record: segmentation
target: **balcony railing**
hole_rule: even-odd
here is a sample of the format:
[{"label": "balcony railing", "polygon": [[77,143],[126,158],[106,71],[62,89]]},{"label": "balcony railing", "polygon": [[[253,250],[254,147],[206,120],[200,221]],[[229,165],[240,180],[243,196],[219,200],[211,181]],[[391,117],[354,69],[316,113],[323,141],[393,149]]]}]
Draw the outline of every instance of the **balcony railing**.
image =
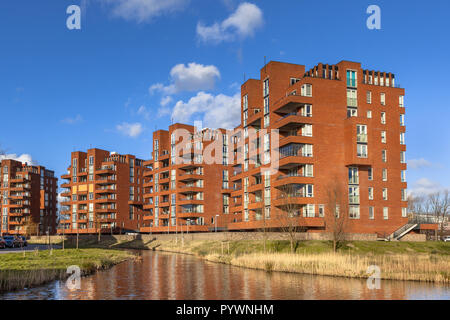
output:
[{"label": "balcony railing", "polygon": [[368,139],[368,135],[366,134],[357,134],[357,142],[366,143],[367,143]]}]

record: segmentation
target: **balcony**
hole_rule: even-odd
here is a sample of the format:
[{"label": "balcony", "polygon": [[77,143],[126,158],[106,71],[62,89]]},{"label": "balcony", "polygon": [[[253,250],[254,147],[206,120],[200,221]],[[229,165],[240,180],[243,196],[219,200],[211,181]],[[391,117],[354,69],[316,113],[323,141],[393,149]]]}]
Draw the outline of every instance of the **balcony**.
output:
[{"label": "balcony", "polygon": [[314,121],[311,114],[304,114],[296,112],[291,112],[286,114],[282,117],[274,122],[272,126],[276,129],[285,130],[289,130],[295,128],[299,126],[299,124],[312,124],[315,122]]},{"label": "balcony", "polygon": [[97,179],[96,184],[102,185],[107,184],[112,184],[116,183],[116,180],[110,177],[105,177],[107,178],[103,178]]},{"label": "balcony", "polygon": [[279,146],[280,148],[287,145],[292,144],[311,144],[312,142],[312,136],[300,135],[293,135],[285,137],[280,137],[279,144]]},{"label": "balcony", "polygon": [[201,174],[200,174],[193,172],[186,172],[188,173],[180,174],[179,175],[179,181],[193,181],[201,179],[202,179],[205,177]]},{"label": "balcony", "polygon": [[272,104],[272,110],[277,113],[282,114],[290,113],[296,110],[300,107],[307,104],[312,104],[312,97],[302,96],[298,94],[289,94]]},{"label": "balcony", "polygon": [[117,199],[112,197],[99,197],[101,198],[97,198],[96,201],[98,203],[112,203],[116,202]]},{"label": "balcony", "polygon": [[279,176],[276,180],[272,182],[272,186],[275,187],[281,187],[286,185],[295,184],[312,184],[313,182],[313,177],[302,175],[298,174],[300,175],[283,175]]}]

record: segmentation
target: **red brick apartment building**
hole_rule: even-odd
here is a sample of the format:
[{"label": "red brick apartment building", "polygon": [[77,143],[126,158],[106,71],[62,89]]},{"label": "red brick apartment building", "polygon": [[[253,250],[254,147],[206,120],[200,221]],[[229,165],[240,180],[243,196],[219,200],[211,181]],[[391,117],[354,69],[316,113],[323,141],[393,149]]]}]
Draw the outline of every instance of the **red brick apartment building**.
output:
[{"label": "red brick apartment building", "polygon": [[58,233],[74,234],[99,233],[117,233],[127,231],[139,231],[143,221],[143,179],[145,168],[143,160],[138,159],[132,155],[122,155],[98,149],[90,149],[85,152],[73,152],[67,174],[61,176],[67,181],[61,185],[63,189],[61,195],[64,199],[61,204],[61,218]]},{"label": "red brick apartment building", "polygon": [[152,160],[144,162],[145,166],[153,169],[144,173],[144,224],[140,231],[145,233],[178,232],[202,232],[220,230],[225,229],[232,218],[229,214],[229,202],[231,191],[228,175],[229,169],[226,149],[228,138],[223,138],[226,133],[223,129],[212,130],[204,129],[195,130],[194,126],[180,124],[172,124],[168,130],[159,130],[153,133],[153,143]]},{"label": "red brick apartment building", "polygon": [[335,65],[319,64],[308,71],[303,65],[275,62],[270,62],[260,70],[260,79],[250,79],[242,85],[241,125],[233,130],[215,129],[196,129],[193,125],[173,124],[166,130],[159,130],[153,133],[152,160],[143,161],[129,155],[123,156],[96,149],[72,153],[71,166],[62,178],[66,179],[62,212],[70,218],[62,221],[67,233],[95,233],[100,225],[102,231],[138,230],[143,233],[159,233],[258,230],[265,228],[276,230],[284,225],[280,218],[287,215],[308,232],[329,232],[333,230],[334,216],[346,217],[345,231],[352,233],[375,233],[387,235],[407,225],[405,120],[404,89],[399,88],[392,73],[363,69],[360,63],[343,61]]},{"label": "red brick apartment building", "polygon": [[[361,63],[342,61],[334,65],[320,64],[307,71],[303,65],[275,62],[270,62],[260,70],[260,79],[247,80],[241,87],[242,103],[242,116],[240,130],[233,137],[239,142],[235,149],[239,154],[244,142],[244,161],[234,161],[231,181],[235,189],[231,195],[232,199],[230,212],[241,216],[241,221],[228,224],[228,230],[254,230],[265,226],[279,227],[280,222],[276,217],[283,216],[283,211],[293,207],[300,224],[310,232],[331,231],[333,213],[330,207],[330,198],[345,205],[348,216],[346,231],[356,233],[391,233],[407,223],[405,139],[404,106],[404,89],[399,88],[392,73],[362,69]],[[278,173],[265,174],[262,169],[272,164],[264,164],[264,155],[275,151],[278,156]],[[260,131],[279,129],[279,141],[273,141],[269,133],[254,140],[248,132],[252,130]],[[256,144],[258,152],[255,158],[248,154],[252,144]],[[346,201],[337,201],[334,195],[339,194]]]},{"label": "red brick apartment building", "polygon": [[56,231],[57,209],[57,179],[54,175],[54,172],[41,166],[34,166],[14,160],[2,160],[1,165],[0,186],[1,228],[1,235],[9,234],[13,235],[18,234],[44,234],[48,232],[53,235]]}]

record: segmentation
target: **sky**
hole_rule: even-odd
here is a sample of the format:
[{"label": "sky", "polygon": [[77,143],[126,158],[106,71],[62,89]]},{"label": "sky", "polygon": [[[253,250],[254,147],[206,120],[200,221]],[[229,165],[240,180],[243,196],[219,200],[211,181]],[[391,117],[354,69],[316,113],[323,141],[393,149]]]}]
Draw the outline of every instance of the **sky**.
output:
[{"label": "sky", "polygon": [[[11,157],[52,168],[59,177],[69,166],[71,152],[95,147],[125,154],[130,153],[144,159],[150,158],[152,132],[156,129],[165,129],[173,122],[192,123],[200,119],[205,126],[231,128],[240,123],[240,86],[245,79],[258,78],[265,59],[302,64],[308,69],[321,62],[332,64],[345,60],[361,62],[364,68],[395,73],[397,83],[405,88],[406,134],[408,169],[407,176],[409,190],[416,192],[431,192],[450,187],[449,73],[450,27],[448,17],[450,2],[446,0],[415,1],[315,0],[246,1],[226,0],[17,0],[0,2],[0,147]],[[370,30],[365,23],[370,15],[366,12],[369,5],[378,5],[381,11],[381,30]],[[71,4],[81,7],[81,29],[68,29],[73,11],[66,11]]]}]

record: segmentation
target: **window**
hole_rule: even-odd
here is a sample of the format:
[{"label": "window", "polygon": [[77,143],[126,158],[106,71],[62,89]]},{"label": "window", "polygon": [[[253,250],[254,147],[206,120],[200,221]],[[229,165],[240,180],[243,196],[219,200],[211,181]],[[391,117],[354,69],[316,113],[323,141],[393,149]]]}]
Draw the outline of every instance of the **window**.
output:
[{"label": "window", "polygon": [[386,207],[384,207],[383,210],[383,218],[384,220],[388,220],[389,216],[388,208]]},{"label": "window", "polygon": [[247,111],[248,109],[248,96],[247,94],[243,96],[243,111]]},{"label": "window", "polygon": [[407,217],[407,208],[402,208],[402,217]]},{"label": "window", "polygon": [[308,117],[312,117],[312,105],[305,105],[301,107],[301,113],[300,111],[301,116]]},{"label": "window", "polygon": [[403,133],[400,133],[400,144],[403,145],[405,144],[405,133],[401,132]]},{"label": "window", "polygon": [[404,96],[402,95],[400,96],[399,97],[399,105],[400,107],[404,107]]},{"label": "window", "polygon": [[359,219],[360,217],[360,207],[358,206],[349,206],[349,215],[350,219]]},{"label": "window", "polygon": [[357,146],[357,157],[362,158],[367,158],[368,156],[368,149],[366,144],[362,144],[358,143]]},{"label": "window", "polygon": [[304,176],[307,177],[313,177],[313,164],[306,164],[304,168]]},{"label": "window", "polygon": [[325,206],[323,204],[319,204],[318,207],[318,211],[319,217],[324,217],[325,211]]},{"label": "window", "polygon": [[353,117],[357,117],[357,108],[352,107],[348,107],[347,110],[347,116],[348,118]]},{"label": "window", "polygon": [[350,167],[348,170],[349,180],[349,184],[359,184],[359,177],[358,168],[356,167]]},{"label": "window", "polygon": [[383,162],[387,162],[387,151],[386,150],[382,150],[382,160]]},{"label": "window", "polygon": [[386,124],[386,114],[385,112],[381,112],[381,124]]},{"label": "window", "polygon": [[372,95],[371,91],[367,91],[367,95],[366,100],[367,100],[367,104],[371,104],[372,102]]},{"label": "window", "polygon": [[373,200],[373,187],[369,187],[368,190],[368,196],[369,200]]},{"label": "window", "polygon": [[305,124],[303,128],[302,133],[303,136],[307,136],[312,137],[313,133],[312,135],[312,125],[310,124]]},{"label": "window", "polygon": [[405,151],[401,151],[400,156],[400,163],[406,163],[406,158]]},{"label": "window", "polygon": [[297,78],[290,78],[290,84],[291,86],[298,82],[299,81],[301,80]]},{"label": "window", "polygon": [[382,190],[382,194],[383,200],[388,200],[388,190],[387,188],[383,188]]},{"label": "window", "polygon": [[387,181],[387,170],[388,169],[384,168],[382,170],[382,179],[383,181]]},{"label": "window", "polygon": [[402,170],[401,173],[401,182],[406,182],[406,170]]},{"label": "window", "polygon": [[301,91],[301,95],[303,96],[312,97],[312,85],[310,84],[304,84],[303,86],[302,84]]},{"label": "window", "polygon": [[269,113],[269,98],[268,96],[264,98],[264,113],[265,115]]},{"label": "window", "polygon": [[369,219],[372,219],[373,221],[374,217],[374,207],[370,206],[369,209]]},{"label": "window", "polygon": [[369,110],[367,112],[367,118],[371,119],[372,117],[372,112],[373,111]]},{"label": "window", "polygon": [[357,107],[357,90],[353,89],[347,89],[347,106],[356,107]]},{"label": "window", "polygon": [[270,124],[270,118],[269,114],[268,114],[264,116],[264,128],[267,128]]},{"label": "window", "polygon": [[407,189],[402,189],[401,200],[403,201],[407,201]]},{"label": "window", "polygon": [[368,169],[368,180],[371,181],[373,180],[373,169],[372,167]]},{"label": "window", "polygon": [[357,87],[357,72],[353,70],[347,70],[347,87]]},{"label": "window", "polygon": [[381,131],[381,141],[382,143],[386,143],[386,131]]},{"label": "window", "polygon": [[263,85],[263,96],[265,97],[269,95],[269,80],[268,78],[264,80]]},{"label": "window", "polygon": [[365,125],[357,125],[357,142],[366,143],[367,143],[367,126]]},{"label": "window", "polygon": [[405,115],[404,114],[400,114],[400,125],[403,126],[405,125]]},{"label": "window", "polygon": [[349,203],[352,204],[359,204],[359,187],[357,186],[349,186]]}]

